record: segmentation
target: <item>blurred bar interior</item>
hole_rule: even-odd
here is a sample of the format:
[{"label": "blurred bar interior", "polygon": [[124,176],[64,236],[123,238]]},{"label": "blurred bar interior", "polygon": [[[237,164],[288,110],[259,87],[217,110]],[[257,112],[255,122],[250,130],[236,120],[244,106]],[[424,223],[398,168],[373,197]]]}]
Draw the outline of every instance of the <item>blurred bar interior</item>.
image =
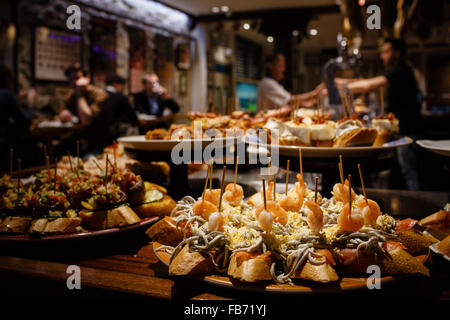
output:
[{"label": "blurred bar interior", "polygon": [[[258,85],[265,74],[265,59],[277,52],[285,56],[286,70],[281,83],[286,90],[293,93],[311,92],[320,83],[334,77],[351,78],[370,78],[384,73],[379,49],[386,37],[402,38],[407,46],[407,60],[413,68],[421,96],[421,139],[449,139],[450,101],[450,26],[449,21],[450,5],[447,1],[403,0],[394,1],[384,0],[277,0],[242,1],[172,0],[153,1],[149,0],[48,0],[32,1],[0,1],[1,116],[1,172],[7,172],[9,167],[9,148],[14,147],[16,157],[21,157],[23,167],[44,165],[43,149],[47,147],[54,157],[60,157],[68,151],[75,152],[70,130],[54,133],[43,130],[39,123],[70,118],[76,113],[81,123],[93,116],[79,111],[80,106],[69,107],[70,95],[79,93],[70,82],[71,74],[75,75],[74,81],[87,80],[93,88],[88,104],[101,104],[105,92],[122,91],[129,100],[129,107],[121,106],[89,132],[91,144],[82,144],[82,154],[96,153],[120,136],[142,133],[153,126],[145,121],[153,116],[166,117],[168,122],[183,122],[189,111],[225,113],[232,107],[255,114],[261,108],[257,100]],[[436,166],[419,166],[421,190],[449,191],[449,161],[420,149],[419,165],[435,161]],[[149,84],[158,84],[169,102],[170,116],[157,111],[146,112],[146,101],[139,105],[140,93]],[[378,90],[361,95],[354,105],[372,116],[381,108]],[[368,29],[373,13],[368,8],[373,5],[381,9],[380,28]],[[8,119],[16,117],[7,92],[14,94],[21,114],[11,123]],[[328,87],[325,105],[334,105],[332,88]],[[80,14],[80,24],[77,28],[77,7]],[[390,187],[404,188],[401,183]]]}]

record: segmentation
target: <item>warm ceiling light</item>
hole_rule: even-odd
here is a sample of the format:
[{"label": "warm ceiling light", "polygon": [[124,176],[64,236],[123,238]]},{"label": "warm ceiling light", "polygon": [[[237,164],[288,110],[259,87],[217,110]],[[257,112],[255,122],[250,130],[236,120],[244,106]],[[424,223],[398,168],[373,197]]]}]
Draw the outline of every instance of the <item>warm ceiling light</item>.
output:
[{"label": "warm ceiling light", "polygon": [[271,36],[268,36],[267,38],[267,42],[272,43],[274,40],[275,39]]},{"label": "warm ceiling light", "polygon": [[250,24],[248,23],[244,23],[243,25],[243,29],[248,30],[250,29]]},{"label": "warm ceiling light", "polygon": [[318,34],[318,30],[316,29],[310,29],[309,34],[312,36],[316,36]]},{"label": "warm ceiling light", "polygon": [[219,13],[220,9],[219,7],[215,6],[211,8],[211,11],[214,13]]},{"label": "warm ceiling light", "polygon": [[227,6],[221,6],[220,10],[223,12],[228,12],[229,11],[229,7]]},{"label": "warm ceiling light", "polygon": [[299,35],[299,31],[297,30],[293,30],[292,32],[292,36],[297,37]]}]

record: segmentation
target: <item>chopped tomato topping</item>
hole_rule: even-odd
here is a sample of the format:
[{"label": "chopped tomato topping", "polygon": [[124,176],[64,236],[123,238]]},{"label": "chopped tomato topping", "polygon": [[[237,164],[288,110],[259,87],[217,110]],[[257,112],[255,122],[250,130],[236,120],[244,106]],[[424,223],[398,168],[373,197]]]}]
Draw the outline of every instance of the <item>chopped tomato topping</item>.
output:
[{"label": "chopped tomato topping", "polygon": [[382,245],[383,249],[389,252],[390,251],[394,250],[398,248],[401,248],[405,250],[407,249],[404,245],[399,242],[395,241],[387,241],[389,242],[384,242]]}]

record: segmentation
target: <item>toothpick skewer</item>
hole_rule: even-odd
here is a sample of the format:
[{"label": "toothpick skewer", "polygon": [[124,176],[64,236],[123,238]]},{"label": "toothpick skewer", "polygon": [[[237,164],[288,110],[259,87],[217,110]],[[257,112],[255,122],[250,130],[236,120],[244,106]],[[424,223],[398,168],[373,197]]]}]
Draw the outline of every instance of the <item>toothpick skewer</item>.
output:
[{"label": "toothpick skewer", "polygon": [[273,192],[274,201],[276,201],[276,182],[277,178],[276,180],[276,175],[274,175],[273,178],[274,179],[273,182],[274,183]]},{"label": "toothpick skewer", "polygon": [[342,95],[341,98],[342,105],[344,113],[344,117],[346,118],[348,117],[347,112],[346,102],[345,99],[344,95]]},{"label": "toothpick skewer", "polygon": [[69,162],[70,167],[70,171],[73,172],[73,168],[71,158],[70,152],[71,151],[67,150],[67,154]]},{"label": "toothpick skewer", "polygon": [[300,174],[303,179],[303,173],[302,158],[302,149],[299,149],[299,158]]},{"label": "toothpick skewer", "polygon": [[287,162],[286,177],[286,197],[288,193],[288,187],[289,177],[290,161],[288,158]]},{"label": "toothpick skewer", "polygon": [[213,164],[214,166],[213,162],[211,162],[210,167],[210,175],[209,190],[213,189],[212,188],[213,174]]},{"label": "toothpick skewer", "polygon": [[267,210],[266,192],[265,183],[265,179],[262,179],[263,191],[263,195],[264,209]]},{"label": "toothpick skewer", "polygon": [[107,193],[108,174],[108,154],[106,154],[106,159],[105,163],[106,161],[105,176],[105,187]]},{"label": "toothpick skewer", "polygon": [[318,187],[318,179],[320,178],[316,177],[315,180],[315,193],[314,202],[317,203],[317,199]]},{"label": "toothpick skewer", "polygon": [[358,164],[358,168],[361,182],[364,198],[366,202],[367,203],[368,203],[367,196],[364,183],[362,172],[360,164]]},{"label": "toothpick skewer", "polygon": [[351,216],[352,203],[351,190],[351,174],[348,175],[349,187],[349,217],[350,221],[352,219]]},{"label": "toothpick skewer", "polygon": [[56,157],[54,160],[55,161],[54,168],[54,182],[53,191],[56,192],[57,176],[57,161],[58,161]]},{"label": "toothpick skewer", "polygon": [[10,151],[10,178],[12,178],[13,172],[13,148],[11,148]]},{"label": "toothpick skewer", "polygon": [[225,167],[224,165],[223,170],[221,185],[221,191],[220,195],[219,202],[218,212],[221,212],[222,199],[224,190],[224,186],[226,170],[226,165]]},{"label": "toothpick skewer", "polygon": [[236,156],[235,172],[234,175],[234,188],[236,188],[237,177],[238,167],[239,156]]},{"label": "toothpick skewer", "polygon": [[19,202],[20,204],[20,196],[21,178],[21,159],[18,159],[18,169],[17,186],[17,196],[16,207]]},{"label": "toothpick skewer", "polygon": [[46,165],[48,176],[50,173],[50,164],[49,157],[47,154],[45,159],[46,161]]},{"label": "toothpick skewer", "polygon": [[384,113],[384,93],[383,86],[380,87],[380,91],[381,107],[381,115],[385,114]]},{"label": "toothpick skewer", "polygon": [[113,148],[114,161],[114,165],[116,169],[117,167],[117,161],[116,157],[117,158],[116,154],[118,146],[118,142],[116,140],[115,142],[115,148]]},{"label": "toothpick skewer", "polygon": [[210,167],[208,164],[208,167],[206,175],[204,187],[202,195],[202,202],[204,201],[204,197],[206,192],[206,189],[208,184],[208,180],[210,172]]},{"label": "toothpick skewer", "polygon": [[80,150],[80,148],[79,139],[78,141],[77,139],[76,144],[76,150],[77,161],[76,163],[78,169],[79,166]]},{"label": "toothpick skewer", "polygon": [[339,166],[339,170],[340,174],[341,184],[344,184],[344,180],[343,167],[342,155],[340,155],[339,158],[340,159]]}]

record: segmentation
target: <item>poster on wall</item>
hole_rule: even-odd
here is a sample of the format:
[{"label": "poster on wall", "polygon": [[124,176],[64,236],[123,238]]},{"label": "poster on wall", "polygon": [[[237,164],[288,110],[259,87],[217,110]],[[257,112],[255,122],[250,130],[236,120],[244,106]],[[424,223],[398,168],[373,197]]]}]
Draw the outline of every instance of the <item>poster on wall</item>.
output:
[{"label": "poster on wall", "polygon": [[77,63],[81,63],[81,36],[76,34],[56,29],[45,27],[35,27],[34,48],[34,78],[37,80],[60,81],[67,81],[64,71],[71,65]]},{"label": "poster on wall", "polygon": [[142,77],[144,73],[145,63],[145,48],[146,38],[145,33],[143,30],[132,27],[129,28],[130,46],[130,92],[133,94],[139,92],[143,90],[142,81]]},{"label": "poster on wall", "polygon": [[191,60],[190,53],[189,44],[185,43],[186,44],[178,44],[176,50],[176,65],[178,69],[185,70],[189,70],[191,66]]},{"label": "poster on wall", "polygon": [[158,34],[155,37],[156,59],[156,70],[158,74],[161,83],[167,86],[168,81],[172,78],[174,62],[173,38],[165,36]]}]

